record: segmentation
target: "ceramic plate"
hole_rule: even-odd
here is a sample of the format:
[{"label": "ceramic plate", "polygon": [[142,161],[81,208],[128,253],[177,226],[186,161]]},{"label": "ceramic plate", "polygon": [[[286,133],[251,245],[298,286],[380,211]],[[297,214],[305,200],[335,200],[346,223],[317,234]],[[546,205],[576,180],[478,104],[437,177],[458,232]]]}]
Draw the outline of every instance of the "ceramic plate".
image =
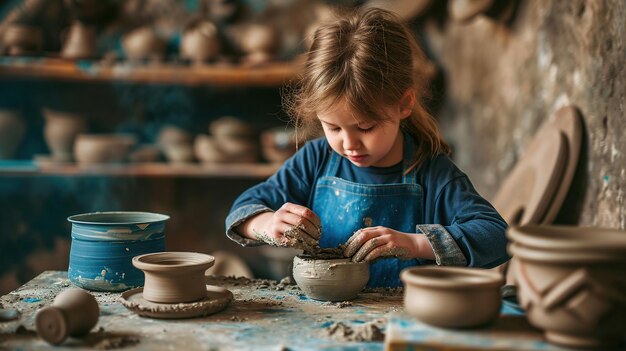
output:
[{"label": "ceramic plate", "polygon": [[206,285],[207,291],[207,297],[202,300],[193,302],[168,304],[164,303],[156,303],[148,301],[143,298],[143,288],[137,288],[122,293],[120,300],[125,307],[141,316],[153,318],[166,319],[178,319],[198,317],[202,317],[219,312],[226,308],[233,299],[233,294],[228,290],[219,286]]}]

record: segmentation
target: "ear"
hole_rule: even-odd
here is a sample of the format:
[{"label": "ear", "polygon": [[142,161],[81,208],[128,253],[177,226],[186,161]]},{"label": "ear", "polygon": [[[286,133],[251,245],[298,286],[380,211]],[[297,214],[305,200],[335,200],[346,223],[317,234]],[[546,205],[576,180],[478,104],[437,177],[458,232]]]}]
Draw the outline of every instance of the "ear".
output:
[{"label": "ear", "polygon": [[405,92],[400,99],[398,104],[399,114],[401,119],[405,119],[409,117],[412,112],[416,102],[416,93],[414,88],[408,88]]}]

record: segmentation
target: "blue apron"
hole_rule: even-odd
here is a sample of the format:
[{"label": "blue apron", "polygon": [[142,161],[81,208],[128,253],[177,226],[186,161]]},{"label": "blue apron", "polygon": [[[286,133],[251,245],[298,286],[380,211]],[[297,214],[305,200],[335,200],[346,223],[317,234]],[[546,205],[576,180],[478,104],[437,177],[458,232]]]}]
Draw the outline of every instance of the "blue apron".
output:
[{"label": "blue apron", "polygon": [[[332,156],[325,169],[323,175],[317,182],[313,200],[312,210],[320,217],[322,224],[322,236],[320,240],[320,248],[333,248],[344,243],[359,229],[372,226],[383,226],[406,233],[415,233],[417,224],[423,222],[423,188],[416,182],[416,167],[403,176],[402,183],[384,184],[361,184],[348,181],[337,177],[338,172],[342,157],[333,151]],[[418,265],[417,260],[402,260],[395,258],[381,258],[370,264],[370,278],[367,287],[396,287],[401,286],[399,275],[403,268]],[[405,134],[404,139],[404,155],[403,170],[407,169],[415,158],[415,146],[410,136]]]}]

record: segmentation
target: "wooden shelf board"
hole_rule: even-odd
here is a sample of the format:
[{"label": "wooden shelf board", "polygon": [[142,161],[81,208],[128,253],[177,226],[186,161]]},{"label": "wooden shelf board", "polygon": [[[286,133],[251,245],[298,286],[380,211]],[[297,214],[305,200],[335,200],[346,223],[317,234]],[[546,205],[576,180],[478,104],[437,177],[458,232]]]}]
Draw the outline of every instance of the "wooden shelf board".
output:
[{"label": "wooden shelf board", "polygon": [[279,86],[295,78],[300,67],[299,61],[287,62],[276,62],[257,67],[252,67],[217,65],[188,66],[169,63],[145,63],[145,64],[122,62],[111,65],[107,65],[98,61],[75,61],[53,58],[0,57],[0,78],[12,78],[92,82],[117,81],[134,83],[175,84],[194,86],[204,85],[227,86],[241,86],[274,87]]},{"label": "wooden shelf board", "polygon": [[116,165],[94,165],[60,164],[45,163],[29,169],[17,169],[13,168],[5,169],[0,168],[0,175],[5,176],[111,176],[134,177],[209,177],[265,179],[275,173],[281,165],[277,164],[263,164],[259,163],[243,164],[181,164],[159,163],[128,164]]}]

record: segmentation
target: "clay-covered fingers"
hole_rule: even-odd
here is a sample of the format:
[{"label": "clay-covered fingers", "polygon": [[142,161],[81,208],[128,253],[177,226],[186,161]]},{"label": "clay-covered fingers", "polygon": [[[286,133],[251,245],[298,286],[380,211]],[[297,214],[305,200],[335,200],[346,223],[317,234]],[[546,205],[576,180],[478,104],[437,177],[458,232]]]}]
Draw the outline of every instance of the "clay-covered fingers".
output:
[{"label": "clay-covered fingers", "polygon": [[276,212],[280,212],[286,222],[305,231],[310,236],[317,240],[319,240],[321,236],[321,222],[318,216],[311,210],[307,207],[291,203],[286,203]]},{"label": "clay-covered fingers", "polygon": [[380,235],[378,227],[372,228],[364,228],[356,231],[348,240],[345,245],[344,256],[347,257],[353,257],[356,253],[366,242],[375,237]]}]

